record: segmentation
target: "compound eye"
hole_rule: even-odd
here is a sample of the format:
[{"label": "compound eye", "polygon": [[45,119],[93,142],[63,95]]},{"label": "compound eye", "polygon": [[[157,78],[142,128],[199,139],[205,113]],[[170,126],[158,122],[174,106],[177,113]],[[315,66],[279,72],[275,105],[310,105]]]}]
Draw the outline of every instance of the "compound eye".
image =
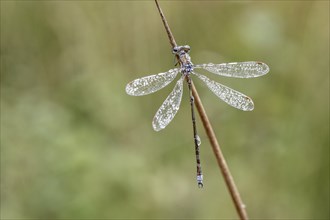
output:
[{"label": "compound eye", "polygon": [[173,53],[177,53],[178,51],[178,47],[174,47],[172,51]]},{"label": "compound eye", "polygon": [[184,48],[185,51],[188,52],[190,51],[190,46],[189,45],[185,45]]}]

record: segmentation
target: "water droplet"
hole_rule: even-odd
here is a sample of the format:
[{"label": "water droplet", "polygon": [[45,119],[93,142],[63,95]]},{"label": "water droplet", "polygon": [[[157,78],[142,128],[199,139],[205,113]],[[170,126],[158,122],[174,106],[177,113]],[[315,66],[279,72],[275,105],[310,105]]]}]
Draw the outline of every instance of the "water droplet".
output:
[{"label": "water droplet", "polygon": [[197,143],[198,146],[202,145],[201,144],[201,140],[199,136],[197,135],[195,135],[195,139]]}]

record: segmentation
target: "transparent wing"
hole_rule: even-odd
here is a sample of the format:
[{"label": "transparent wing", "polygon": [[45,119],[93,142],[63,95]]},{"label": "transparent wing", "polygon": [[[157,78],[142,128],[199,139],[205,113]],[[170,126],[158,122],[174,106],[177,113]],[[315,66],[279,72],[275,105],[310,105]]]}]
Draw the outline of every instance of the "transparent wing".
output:
[{"label": "transparent wing", "polygon": [[158,110],[153,119],[152,124],[154,131],[158,131],[165,128],[172,120],[176,114],[179,109],[182,97],[183,91],[183,77],[181,77],[177,82],[174,88]]},{"label": "transparent wing", "polygon": [[131,82],[126,85],[126,93],[129,95],[136,96],[140,96],[149,94],[157,91],[163,88],[173,81],[173,80],[177,75],[180,71],[177,67],[176,69],[172,69],[166,72],[148,76],[137,79]]},{"label": "transparent wing", "polygon": [[194,72],[193,74],[195,75],[204,82],[211,91],[217,96],[228,104],[238,109],[245,111],[251,111],[254,109],[254,105],[252,99],[245,95],[241,93],[223,85],[212,80],[203,75]]},{"label": "transparent wing", "polygon": [[266,74],[269,72],[269,68],[265,63],[253,61],[249,61],[247,62],[237,62],[229,63],[215,64],[211,63],[207,64],[203,64],[195,65],[194,68],[202,68],[212,73],[219,75],[228,77],[245,78],[249,78],[258,77]]}]

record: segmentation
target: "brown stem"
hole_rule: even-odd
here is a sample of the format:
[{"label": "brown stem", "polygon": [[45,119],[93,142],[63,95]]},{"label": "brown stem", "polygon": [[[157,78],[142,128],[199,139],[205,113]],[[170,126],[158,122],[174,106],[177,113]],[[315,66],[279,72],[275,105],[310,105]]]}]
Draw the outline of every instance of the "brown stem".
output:
[{"label": "brown stem", "polygon": [[211,144],[214,153],[217,160],[218,165],[221,171],[225,181],[228,189],[235,205],[235,207],[241,220],[247,220],[248,216],[245,207],[235,183],[225,159],[225,158],[221,150],[213,129],[199,96],[192,81],[192,89],[193,95],[195,99],[195,104],[198,111],[205,130]]},{"label": "brown stem", "polygon": [[[208,137],[217,161],[219,167],[231,196],[238,214],[241,220],[247,220],[248,216],[246,211],[245,206],[241,198],[238,190],[229,169],[216,137],[214,131],[206,113],[202,103],[200,99],[196,89],[192,82],[192,90],[196,107],[198,111],[205,130]],[[171,44],[173,49],[177,45],[167,22],[163,13],[159,5],[157,0],[155,2],[159,12],[165,28]]]},{"label": "brown stem", "polygon": [[165,17],[159,5],[157,0],[155,0],[156,5],[157,7],[162,20],[166,31],[169,38],[170,43],[172,47],[173,48],[177,46],[176,42],[172,33],[166,19],[165,18]]}]

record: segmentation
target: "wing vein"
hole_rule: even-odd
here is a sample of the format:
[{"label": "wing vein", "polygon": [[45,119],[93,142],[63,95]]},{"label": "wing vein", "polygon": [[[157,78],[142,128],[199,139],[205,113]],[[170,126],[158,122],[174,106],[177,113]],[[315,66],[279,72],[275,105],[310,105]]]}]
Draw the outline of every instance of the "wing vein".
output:
[{"label": "wing vein", "polygon": [[134,80],[126,85],[126,92],[128,95],[137,96],[147,95],[148,94],[153,93],[163,88],[173,81],[179,72],[179,68],[175,68],[163,73],[147,76],[137,79]]},{"label": "wing vein", "polygon": [[254,107],[254,105],[252,99],[245,95],[228,87],[221,84],[212,80],[205,76],[194,72],[194,76],[195,75],[204,82],[211,91],[219,98],[228,104],[238,109],[245,111],[252,111]]},{"label": "wing vein", "polygon": [[156,113],[153,119],[152,124],[153,127],[155,131],[158,131],[165,128],[172,120],[178,111],[180,106],[181,101],[183,92],[183,81],[184,77],[182,76],[177,82],[174,88],[163,103]]},{"label": "wing vein", "polygon": [[269,72],[269,68],[265,63],[253,61],[249,61],[247,62],[237,62],[229,63],[215,64],[211,63],[207,64],[199,64],[194,66],[194,68],[202,68],[212,73],[219,75],[228,77],[243,78],[249,78],[258,77],[266,74]]}]

